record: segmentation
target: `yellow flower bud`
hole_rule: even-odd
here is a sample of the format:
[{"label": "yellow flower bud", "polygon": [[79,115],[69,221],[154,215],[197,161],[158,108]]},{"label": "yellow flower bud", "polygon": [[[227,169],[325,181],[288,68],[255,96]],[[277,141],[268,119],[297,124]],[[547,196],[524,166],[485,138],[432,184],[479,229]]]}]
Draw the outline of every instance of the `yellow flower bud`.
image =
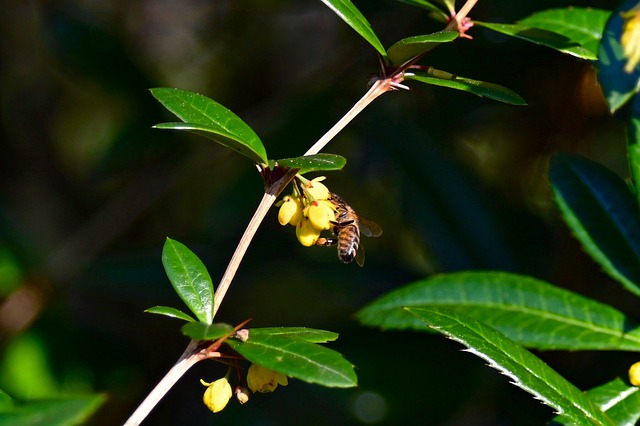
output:
[{"label": "yellow flower bud", "polygon": [[232,396],[232,390],[227,378],[222,378],[210,383],[204,382],[201,378],[200,382],[204,385],[208,387],[204,394],[203,401],[208,408],[213,412],[216,413],[220,411],[225,407]]},{"label": "yellow flower bud", "polygon": [[629,379],[631,384],[636,387],[640,386],[640,362],[636,362],[630,367],[629,372]]},{"label": "yellow flower bud", "polygon": [[288,383],[287,377],[284,374],[276,372],[256,364],[252,364],[249,369],[247,376],[247,383],[250,389],[254,392],[262,392],[260,393],[273,392],[279,384],[285,387]]},{"label": "yellow flower bud", "polygon": [[327,230],[331,228],[331,222],[335,220],[335,213],[333,204],[326,200],[316,200],[309,204],[305,209],[304,213],[314,227],[319,230]]},{"label": "yellow flower bud", "polygon": [[302,205],[300,199],[296,197],[290,195],[284,197],[280,206],[278,217],[279,223],[284,226],[284,225],[289,224],[295,226],[299,223],[302,218]]},{"label": "yellow flower bud", "polygon": [[621,41],[625,57],[628,59],[624,69],[626,73],[631,73],[636,67],[640,61],[640,12],[635,8],[622,15],[625,20]]},{"label": "yellow flower bud", "polygon": [[314,178],[314,179],[305,183],[305,189],[308,194],[315,200],[326,200],[329,196],[329,189],[323,184],[319,182],[326,178],[323,176]]},{"label": "yellow flower bud", "polygon": [[299,241],[302,245],[307,247],[311,246],[315,244],[320,235],[320,230],[314,227],[311,223],[307,218],[303,218],[296,226],[296,235]]}]

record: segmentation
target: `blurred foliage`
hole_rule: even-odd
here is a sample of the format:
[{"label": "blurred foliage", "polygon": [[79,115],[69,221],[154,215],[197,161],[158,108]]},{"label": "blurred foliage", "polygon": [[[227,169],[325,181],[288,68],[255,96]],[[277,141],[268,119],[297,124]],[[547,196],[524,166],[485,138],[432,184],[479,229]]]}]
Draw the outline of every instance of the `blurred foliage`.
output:
[{"label": "blurred foliage", "polygon": [[[3,39],[0,81],[2,155],[0,161],[0,387],[17,399],[103,391],[109,398],[91,424],[120,424],[177,358],[187,343],[176,321],[142,313],[148,306],[177,304],[161,265],[162,244],[167,236],[178,239],[199,254],[216,282],[261,195],[262,183],[245,159],[196,136],[153,130],[149,127],[170,117],[147,92],[150,87],[168,86],[203,93],[230,108],[254,128],[274,159],[300,155],[359,98],[379,64],[371,49],[319,1],[192,1],[14,2],[0,17]],[[218,317],[232,324],[253,317],[252,326],[301,325],[337,331],[342,335],[333,347],[358,366],[359,389],[325,389],[292,380],[284,392],[253,398],[247,406],[232,404],[215,418],[216,424],[350,424],[399,424],[427,417],[429,424],[506,425],[542,424],[550,413],[452,344],[436,336],[385,333],[359,328],[351,315],[367,302],[386,291],[436,271],[498,269],[529,274],[597,298],[637,317],[640,313],[579,248],[553,208],[546,175],[549,155],[558,150],[584,153],[627,177],[623,125],[609,115],[590,63],[474,27],[472,41],[462,40],[435,50],[428,58],[436,68],[500,84],[523,96],[529,107],[513,107],[442,88],[421,86],[412,93],[392,93],[380,98],[326,148],[349,159],[344,171],[328,173],[327,183],[358,211],[384,227],[384,237],[365,241],[368,261],[364,269],[340,263],[333,248],[303,248],[273,219],[262,224]],[[201,402],[200,378],[210,379],[225,373],[214,363],[201,363],[186,375],[151,414],[146,424],[211,423],[211,414]],[[410,34],[440,30],[423,12],[398,1],[356,2],[386,45]],[[634,361],[629,354],[557,352],[541,356],[583,389],[605,381],[590,366],[623,358],[622,367]],[[512,22],[544,8],[568,6],[566,1],[511,2],[480,2],[471,16],[484,21]],[[614,9],[615,1],[573,1],[569,4]],[[308,419],[307,412],[322,409],[323,418]]]}]

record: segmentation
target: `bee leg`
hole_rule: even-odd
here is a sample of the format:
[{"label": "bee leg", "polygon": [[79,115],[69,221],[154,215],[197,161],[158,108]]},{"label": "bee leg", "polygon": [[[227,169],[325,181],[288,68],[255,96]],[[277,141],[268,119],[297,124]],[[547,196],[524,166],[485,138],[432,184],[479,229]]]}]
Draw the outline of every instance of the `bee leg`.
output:
[{"label": "bee leg", "polygon": [[321,237],[316,241],[316,245],[323,246],[332,246],[338,243],[338,239],[336,238],[329,238]]}]

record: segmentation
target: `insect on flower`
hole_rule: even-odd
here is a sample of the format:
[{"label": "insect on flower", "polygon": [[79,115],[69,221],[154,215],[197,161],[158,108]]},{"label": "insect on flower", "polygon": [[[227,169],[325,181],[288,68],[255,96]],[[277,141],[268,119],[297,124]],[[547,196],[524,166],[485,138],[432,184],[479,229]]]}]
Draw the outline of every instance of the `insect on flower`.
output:
[{"label": "insect on flower", "polygon": [[331,192],[327,200],[335,206],[336,216],[335,221],[331,221],[331,229],[336,238],[329,238],[321,237],[316,241],[316,245],[327,246],[337,245],[338,255],[341,261],[345,263],[350,263],[354,258],[359,266],[363,266],[365,257],[365,252],[360,240],[360,234],[370,237],[377,237],[382,234],[382,230],[380,226],[374,222],[360,216],[339,196]]}]

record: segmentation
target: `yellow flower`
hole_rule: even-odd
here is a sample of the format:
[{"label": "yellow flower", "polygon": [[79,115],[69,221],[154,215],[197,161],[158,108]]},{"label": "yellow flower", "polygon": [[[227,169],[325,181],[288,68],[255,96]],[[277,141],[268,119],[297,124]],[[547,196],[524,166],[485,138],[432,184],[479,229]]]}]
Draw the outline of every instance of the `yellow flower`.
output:
[{"label": "yellow flower", "polygon": [[304,213],[314,227],[319,230],[327,230],[331,228],[331,222],[335,220],[335,213],[333,204],[326,200],[317,200],[310,203],[305,209]]},{"label": "yellow flower", "polygon": [[623,14],[623,17],[625,21],[621,41],[622,46],[624,51],[624,55],[628,60],[625,66],[625,72],[630,73],[634,70],[640,61],[640,11],[637,7]]},{"label": "yellow flower", "polygon": [[207,387],[203,397],[203,401],[208,408],[213,412],[216,413],[220,411],[225,407],[232,396],[232,389],[226,377],[217,380],[212,383],[205,382],[201,379],[201,383]]},{"label": "yellow flower", "polygon": [[299,197],[291,195],[284,197],[280,204],[278,216],[279,223],[284,226],[284,225],[289,224],[295,226],[299,223],[302,218],[302,214],[303,208]]},{"label": "yellow flower", "polygon": [[630,367],[629,372],[629,379],[631,384],[636,387],[640,386],[640,362],[636,362]]},{"label": "yellow flower", "polygon": [[306,218],[304,218],[296,225],[296,235],[299,241],[302,245],[307,247],[311,246],[315,244],[320,235],[320,230],[314,227],[310,221]]},{"label": "yellow flower", "polygon": [[311,196],[313,200],[326,200],[329,196],[329,189],[323,184],[319,182],[325,179],[323,175],[310,181],[306,181],[304,186],[307,193]]},{"label": "yellow flower", "polygon": [[249,369],[247,376],[247,383],[250,389],[254,392],[262,392],[260,393],[273,392],[279,384],[285,387],[288,383],[287,377],[284,374],[276,372],[256,364],[252,364]]},{"label": "yellow flower", "polygon": [[236,396],[240,404],[245,404],[249,399],[249,391],[246,387],[238,386],[235,390]]}]

